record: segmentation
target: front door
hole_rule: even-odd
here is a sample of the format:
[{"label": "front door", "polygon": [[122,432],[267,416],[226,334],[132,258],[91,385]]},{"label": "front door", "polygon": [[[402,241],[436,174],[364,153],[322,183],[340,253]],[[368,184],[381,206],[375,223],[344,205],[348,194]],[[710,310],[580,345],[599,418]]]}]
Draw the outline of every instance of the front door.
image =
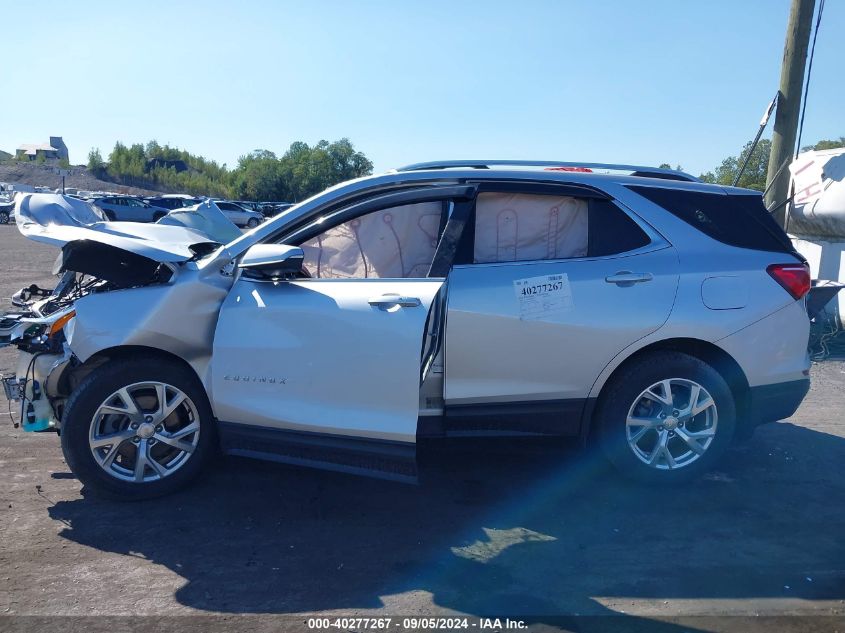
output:
[{"label": "front door", "polygon": [[400,478],[413,477],[419,400],[421,354],[429,312],[444,284],[444,275],[429,277],[450,202],[446,199],[431,199],[395,205],[390,195],[379,201],[357,206],[280,240],[304,248],[303,278],[278,282],[256,281],[240,275],[222,306],[215,335],[212,365],[212,405],[221,425],[223,445],[228,452],[358,473]]},{"label": "front door", "polygon": [[218,420],[261,427],[415,443],[418,408],[421,346],[428,312],[443,283],[443,279],[309,279],[276,283],[239,279],[221,308],[215,339],[212,366],[215,413]]}]

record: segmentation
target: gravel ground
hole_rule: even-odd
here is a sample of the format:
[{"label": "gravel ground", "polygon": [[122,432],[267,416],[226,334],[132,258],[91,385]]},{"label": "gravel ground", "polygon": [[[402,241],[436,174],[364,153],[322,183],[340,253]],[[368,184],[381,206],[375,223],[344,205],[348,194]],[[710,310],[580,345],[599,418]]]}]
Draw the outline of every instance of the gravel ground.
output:
[{"label": "gravel ground", "polygon": [[[645,624],[645,630],[725,630],[735,621],[737,630],[845,630],[845,477],[844,362],[829,361],[813,366],[813,389],[793,419],[761,428],[749,442],[730,451],[721,470],[694,484],[667,490],[626,484],[586,455],[520,451],[515,455],[492,449],[425,455],[426,481],[417,487],[231,458],[221,460],[197,486],[169,498],[134,504],[110,503],[86,496],[65,465],[54,434],[27,434],[13,428],[3,401],[0,407],[0,615],[215,615],[229,627],[233,613],[264,617],[244,620],[255,630],[281,630],[283,614],[524,614],[541,623],[553,615],[626,615],[612,621]],[[25,241],[12,226],[0,226],[0,298],[33,281],[50,285],[49,271],[57,250]],[[46,621],[0,618],[0,628],[42,628]],[[694,616],[794,616],[784,620],[708,620]],[[13,366],[14,348],[0,351],[0,372]],[[685,626],[661,619],[690,616]],[[86,631],[104,620],[87,620]],[[581,620],[571,626],[589,629]]]},{"label": "gravel ground", "polygon": [[[0,162],[0,182],[44,186],[54,189],[61,187],[62,179],[56,172],[56,166],[8,160]],[[137,195],[156,195],[156,192],[142,188],[126,186],[98,179],[81,166],[71,166],[71,175],[65,178],[65,186],[90,191],[103,191],[123,193]]]}]

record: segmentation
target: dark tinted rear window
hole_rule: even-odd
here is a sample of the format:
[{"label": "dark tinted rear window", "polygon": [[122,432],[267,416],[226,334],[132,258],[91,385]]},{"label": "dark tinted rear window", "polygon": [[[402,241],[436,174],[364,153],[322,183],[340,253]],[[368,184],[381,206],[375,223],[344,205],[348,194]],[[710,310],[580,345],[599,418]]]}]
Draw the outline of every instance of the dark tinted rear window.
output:
[{"label": "dark tinted rear window", "polygon": [[650,239],[637,224],[614,204],[608,200],[590,199],[589,209],[588,257],[605,256],[628,252],[645,246],[650,243]]},{"label": "dark tinted rear window", "polygon": [[730,195],[640,186],[630,186],[631,190],[660,206],[712,238],[729,245],[744,248],[767,251],[794,253],[794,249],[788,237],[763,206],[762,196],[750,194]]}]

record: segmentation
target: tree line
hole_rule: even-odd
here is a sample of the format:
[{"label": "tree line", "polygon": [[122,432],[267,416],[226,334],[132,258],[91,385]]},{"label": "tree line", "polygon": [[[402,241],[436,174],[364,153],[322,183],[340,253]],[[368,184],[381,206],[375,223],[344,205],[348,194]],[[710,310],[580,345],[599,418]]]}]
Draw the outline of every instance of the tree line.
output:
[{"label": "tree line", "polygon": [[[726,157],[718,167],[699,176],[702,181],[724,185],[733,185],[740,168],[751,151],[750,158],[737,186],[761,191],[765,191],[771,145],[771,140],[762,138],[752,152],[752,141],[746,143],[739,155]],[[800,151],[835,149],[845,147],[845,135],[836,139],[828,139],[819,141],[815,144],[802,147]],[[670,167],[667,163],[662,167]]]},{"label": "tree line", "polygon": [[[281,157],[266,149],[259,149],[240,157],[234,169],[189,152],[153,141],[128,145],[118,142],[105,161],[97,148],[89,152],[88,168],[97,177],[119,184],[159,190],[253,201],[299,201],[340,182],[372,173],[373,163],[346,138],[333,142],[323,140],[312,146],[300,141],[292,143]],[[771,141],[763,138],[752,151],[751,142],[746,143],[739,155],[727,157],[713,170],[700,175],[702,181],[731,186],[741,166],[751,150],[751,156],[737,186],[760,190],[765,190]],[[845,147],[845,137],[820,141],[814,145],[802,147],[802,151]],[[665,162],[661,167],[670,168]]]},{"label": "tree line", "polygon": [[127,145],[117,142],[106,161],[98,148],[91,149],[88,158],[88,169],[94,176],[118,184],[165,191],[256,201],[299,201],[342,181],[371,174],[373,165],[363,152],[357,151],[347,137],[334,142],[323,140],[312,146],[300,141],[292,143],[288,150],[280,157],[268,150],[260,149],[240,157],[237,164],[233,169],[189,152],[152,141]]}]

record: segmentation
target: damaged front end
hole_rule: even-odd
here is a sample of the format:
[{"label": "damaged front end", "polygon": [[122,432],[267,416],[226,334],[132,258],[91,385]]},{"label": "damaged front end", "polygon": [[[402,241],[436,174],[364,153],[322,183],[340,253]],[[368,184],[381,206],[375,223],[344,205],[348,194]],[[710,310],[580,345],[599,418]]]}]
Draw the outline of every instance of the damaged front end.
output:
[{"label": "damaged front end", "polygon": [[11,331],[8,336],[10,342],[20,350],[15,375],[2,377],[6,399],[19,403],[19,422],[25,431],[44,431],[57,429],[63,403],[59,389],[59,381],[73,357],[67,343],[67,337],[72,331],[75,312],[71,309],[59,312],[46,319],[19,315],[6,315],[0,318],[0,332]]},{"label": "damaged front end", "polygon": [[[7,399],[18,403],[20,425],[27,431],[60,430],[62,414],[67,398],[86,373],[82,366],[89,357],[74,352],[74,335],[77,331],[77,302],[111,292],[171,286],[184,265],[217,250],[220,245],[199,232],[181,227],[99,222],[88,224],[58,225],[54,222],[38,223],[46,208],[52,220],[57,214],[56,207],[73,207],[78,201],[60,196],[43,196],[39,199],[35,194],[19,201],[16,215],[20,231],[31,239],[56,245],[62,249],[52,271],[61,278],[52,290],[29,286],[16,293],[12,299],[14,311],[0,315],[0,347],[14,344],[20,351],[14,376],[0,376]],[[128,318],[120,313],[104,314],[100,308],[96,313],[98,322],[113,320],[117,331]]]},{"label": "damaged front end", "polygon": [[20,423],[25,431],[58,430],[65,399],[71,389],[64,372],[80,364],[70,348],[76,319],[75,302],[88,295],[168,283],[176,271],[176,265],[157,262],[146,257],[92,240],[75,240],[64,245],[53,272],[63,275],[55,289],[47,290],[33,286],[20,290],[13,298],[13,305],[21,310],[0,317],[0,346],[12,344],[20,350],[15,375],[2,378],[6,399],[20,403]]}]

